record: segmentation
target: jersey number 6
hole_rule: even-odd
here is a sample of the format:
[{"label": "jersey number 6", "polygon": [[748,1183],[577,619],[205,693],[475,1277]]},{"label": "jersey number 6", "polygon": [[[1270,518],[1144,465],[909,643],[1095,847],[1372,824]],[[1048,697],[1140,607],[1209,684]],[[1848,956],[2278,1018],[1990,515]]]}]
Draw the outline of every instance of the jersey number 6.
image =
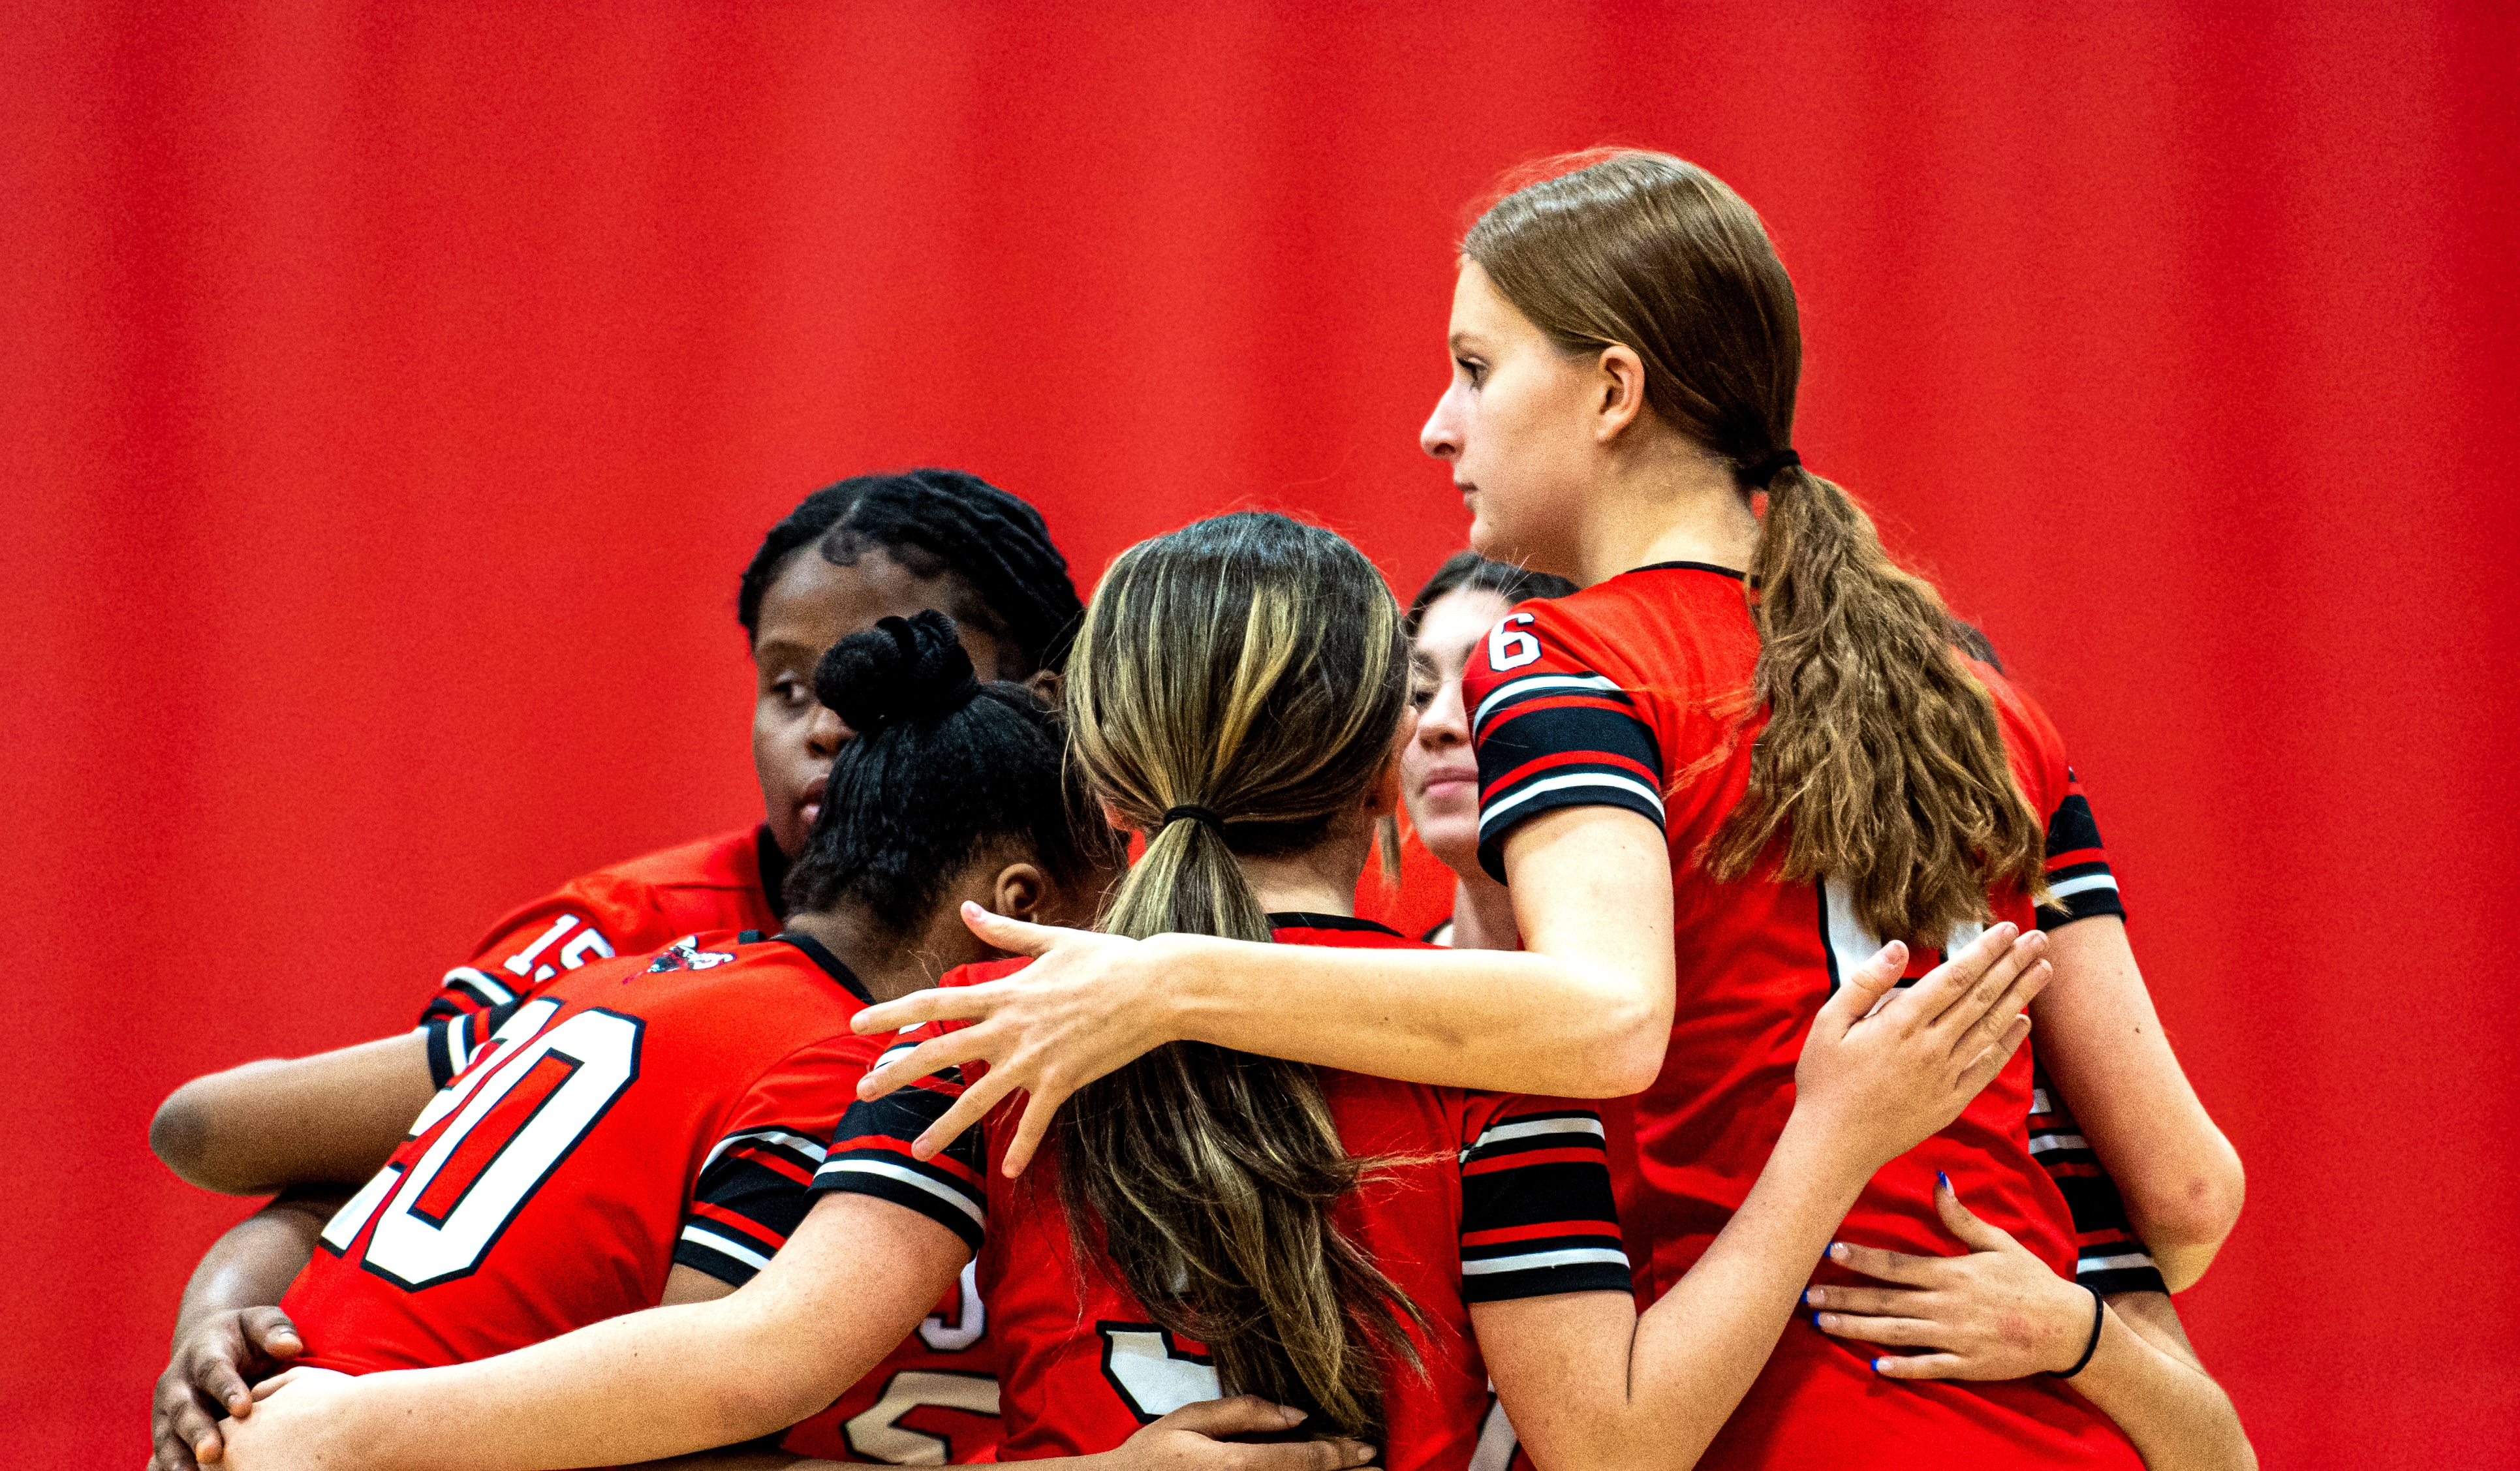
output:
[{"label": "jersey number 6", "polygon": [[390,1166],[361,1190],[327,1226],[323,1240],[337,1251],[347,1250],[372,1213],[377,1217],[362,1265],[406,1287],[417,1289],[471,1273],[533,1192],[637,1076],[643,1027],[640,1019],[602,1009],[581,1011],[540,1037],[532,1035],[559,1007],[541,1001],[520,1011],[502,1031],[500,1051],[451,1083],[414,1126],[417,1135],[452,1110],[454,1116],[406,1174]]},{"label": "jersey number 6", "polygon": [[1505,617],[1492,629],[1488,639],[1488,662],[1492,672],[1503,673],[1537,661],[1541,655],[1541,646],[1532,634],[1520,631],[1514,625],[1530,625],[1534,620],[1530,613],[1513,613]]}]

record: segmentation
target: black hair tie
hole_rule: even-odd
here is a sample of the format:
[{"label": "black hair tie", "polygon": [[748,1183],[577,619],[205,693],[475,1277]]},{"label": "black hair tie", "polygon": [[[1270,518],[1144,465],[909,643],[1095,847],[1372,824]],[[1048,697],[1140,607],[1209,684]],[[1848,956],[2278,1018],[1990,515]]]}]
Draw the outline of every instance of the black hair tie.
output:
[{"label": "black hair tie", "polygon": [[1186,804],[1172,807],[1166,810],[1158,826],[1158,831],[1179,820],[1190,820],[1206,825],[1216,832],[1220,839],[1224,834],[1224,821],[1217,813],[1203,806]]},{"label": "black hair tie", "polygon": [[2094,1311],[2090,1338],[2081,1356],[2072,1367],[2056,1374],[2059,1379],[2070,1379],[2083,1371],[2092,1358],[2100,1339],[2103,1323],[2103,1299],[2099,1292],[2086,1283],[2077,1283],[2092,1293]]},{"label": "black hair tie", "polygon": [[1787,448],[1774,453],[1739,472],[1739,479],[1747,487],[1753,489],[1765,488],[1784,468],[1800,467],[1803,463],[1797,451]]}]

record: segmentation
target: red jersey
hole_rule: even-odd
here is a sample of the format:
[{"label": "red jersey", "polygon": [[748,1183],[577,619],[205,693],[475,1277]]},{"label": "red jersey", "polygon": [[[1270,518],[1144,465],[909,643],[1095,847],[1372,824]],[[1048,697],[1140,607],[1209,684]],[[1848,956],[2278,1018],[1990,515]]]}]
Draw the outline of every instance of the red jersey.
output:
[{"label": "red jersey", "polygon": [[[1599,1119],[1579,1104],[1415,1085],[1322,1069],[1320,1082],[1342,1139],[1352,1154],[1405,1160],[1332,1207],[1337,1225],[1423,1312],[1428,1331],[1410,1334],[1426,1370],[1422,1377],[1394,1355],[1384,1360],[1385,1421],[1380,1464],[1391,1471],[1468,1466],[1479,1451],[1490,1401],[1481,1359],[1469,1332],[1468,1304],[1572,1292],[1628,1290],[1630,1268],[1621,1245]],[[1168,1334],[1109,1271],[1079,1264],[1057,1187],[1057,1161],[1046,1154],[1017,1181],[999,1171],[1015,1115],[1003,1109],[927,1163],[911,1157],[910,1143],[950,1105],[963,1084],[948,1075],[850,1109],[815,1184],[887,1199],[937,1221],[971,1244],[1001,1351],[1006,1427],[1000,1459],[1088,1454],[1113,1449],[1141,1427],[1183,1405],[1228,1393],[1202,1345]],[[1338,915],[1272,915],[1278,942],[1366,948],[1418,948],[1385,927]],[[994,980],[1029,962],[1017,959],[950,973],[946,985]]]},{"label": "red jersey", "polygon": [[[677,1264],[739,1286],[767,1263],[811,1207],[811,1177],[879,1045],[852,1034],[849,1023],[870,999],[844,963],[809,936],[718,933],[690,938],[653,956],[604,960],[548,980],[533,997],[482,1014],[497,1024],[483,1047],[419,1116],[407,1140],[324,1229],[320,1250],[282,1301],[308,1345],[303,1362],[353,1373],[476,1360],[656,1303]],[[994,1443],[994,1382],[967,1368],[982,1320],[960,1295],[833,1407],[790,1433],[826,1456],[933,1462],[941,1440],[896,1424],[915,1405],[887,1403],[896,1377],[961,1373],[966,1458]]]},{"label": "red jersey", "polygon": [[[1481,777],[1481,862],[1501,878],[1504,837],[1527,817],[1564,806],[1610,805],[1636,812],[1666,829],[1673,874],[1678,996],[1667,1061],[1653,1086],[1610,1112],[1621,1216],[1644,1253],[1638,1287],[1648,1302],[1672,1286],[1708,1246],[1755,1182],[1791,1108],[1793,1073],[1810,1022],[1844,971],[1878,950],[1837,884],[1712,879],[1696,857],[1745,792],[1756,727],[1737,729],[1760,646],[1737,573],[1697,563],[1640,568],[1561,600],[1524,602],[1474,652],[1463,678]],[[1791,1323],[1765,1371],[1701,1466],[1945,1466],[1966,1451],[2011,1465],[2139,1465],[2123,1434],[2063,1382],[2047,1376],[2001,1383],[1886,1383],[1869,1369],[1869,1351]],[[1950,1127],[1878,1173],[1840,1227],[1842,1239],[1912,1253],[1952,1253],[1930,1200],[1936,1171],[1948,1173],[1969,1207],[2064,1273],[2075,1273],[2080,1253],[2067,1202],[2032,1154],[2033,1061],[2026,1048]],[[2015,780],[2049,821],[2049,873],[2063,910],[2037,917],[2046,924],[2118,909],[2116,887],[2052,727],[1994,667],[1972,662],[1998,705]],[[1999,916],[2028,925],[2032,907],[2019,893],[1993,896]],[[1858,1280],[1826,1266],[1819,1281]],[[1917,956],[1912,975],[1940,960]]]},{"label": "red jersey", "polygon": [[474,948],[469,959],[446,972],[421,1016],[434,1081],[443,1088],[486,1033],[476,1024],[467,1029],[448,1022],[525,999],[542,984],[597,959],[652,953],[683,937],[709,931],[777,930],[785,911],[780,898],[788,863],[764,825],[679,846],[595,870],[504,916]]}]

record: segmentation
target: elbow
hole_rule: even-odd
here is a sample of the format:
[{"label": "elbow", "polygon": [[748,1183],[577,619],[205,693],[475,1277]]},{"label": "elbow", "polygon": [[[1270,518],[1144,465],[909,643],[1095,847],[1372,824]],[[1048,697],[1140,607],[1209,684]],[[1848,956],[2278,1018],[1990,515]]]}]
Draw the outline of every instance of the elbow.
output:
[{"label": "elbow", "polygon": [[195,1080],[179,1088],[162,1102],[150,1122],[149,1144],[154,1154],[176,1176],[197,1186],[216,1190],[222,1187],[213,1178],[210,1110],[202,1095],[204,1080]]},{"label": "elbow", "polygon": [[823,1411],[846,1386],[833,1390],[808,1375],[782,1375],[774,1372],[742,1376],[740,1382],[729,1382],[718,1389],[714,1409],[717,1423],[712,1433],[722,1438],[718,1444],[734,1444],[775,1435]]},{"label": "elbow", "polygon": [[225,1194],[244,1195],[262,1193],[267,1181],[244,1178],[225,1145],[219,1084],[225,1074],[216,1074],[189,1081],[168,1096],[153,1116],[148,1137],[152,1151],[175,1176],[198,1187]]},{"label": "elbow", "polygon": [[1580,1089],[1569,1091],[1572,1096],[1609,1098],[1630,1096],[1643,1092],[1657,1080],[1669,1052],[1671,1023],[1668,1006],[1659,1007],[1638,997],[1603,1008],[1601,1034],[1595,1045],[1586,1048]]},{"label": "elbow", "polygon": [[2195,1168],[2179,1172],[2149,1188],[2129,1193],[2127,1202],[2131,1225],[2140,1238],[2153,1248],[2217,1249],[2236,1226],[2245,1198],[2245,1173],[2235,1150],[2217,1134],[2218,1156]]}]

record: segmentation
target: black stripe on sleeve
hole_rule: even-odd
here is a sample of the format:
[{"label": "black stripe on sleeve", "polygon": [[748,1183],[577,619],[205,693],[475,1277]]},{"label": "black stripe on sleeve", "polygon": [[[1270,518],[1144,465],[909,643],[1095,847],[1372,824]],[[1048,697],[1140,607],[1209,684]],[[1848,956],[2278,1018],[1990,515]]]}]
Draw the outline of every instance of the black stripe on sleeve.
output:
[{"label": "black stripe on sleeve", "polygon": [[1552,695],[1600,699],[1594,691],[1545,691],[1497,710],[1482,726],[1475,744],[1481,792],[1480,860],[1483,869],[1503,881],[1503,841],[1517,825],[1541,813],[1575,806],[1612,806],[1634,811],[1658,826],[1663,825],[1661,751],[1651,728],[1628,709],[1626,695],[1617,696],[1622,709],[1591,704],[1547,704]]},{"label": "black stripe on sleeve", "polygon": [[2105,1295],[2131,1291],[2167,1291],[2166,1283],[2143,1242],[2133,1233],[2120,1191],[2097,1159],[2044,1069],[2034,1068],[2033,1111],[2028,1124],[2030,1152],[2050,1177],[2067,1204],[2078,1245],[2077,1281]]},{"label": "black stripe on sleeve", "polygon": [[511,1002],[492,1008],[444,1016],[423,1024],[424,1045],[433,1086],[442,1090],[479,1055],[501,1027],[518,1010],[522,1003]]},{"label": "black stripe on sleeve", "polygon": [[1461,1247],[1463,1297],[1466,1302],[1501,1301],[1572,1292],[1632,1290],[1631,1267],[1624,1251],[1599,1122],[1590,1110],[1562,1109],[1498,1117],[1463,1153]]},{"label": "black stripe on sleeve", "polygon": [[840,1191],[870,1195],[912,1209],[958,1233],[975,1253],[986,1235],[985,1143],[980,1128],[967,1130],[932,1160],[921,1161],[910,1152],[917,1137],[950,1108],[959,1091],[913,1085],[877,1100],[853,1102],[835,1130],[829,1155],[812,1181],[815,1191]]}]

